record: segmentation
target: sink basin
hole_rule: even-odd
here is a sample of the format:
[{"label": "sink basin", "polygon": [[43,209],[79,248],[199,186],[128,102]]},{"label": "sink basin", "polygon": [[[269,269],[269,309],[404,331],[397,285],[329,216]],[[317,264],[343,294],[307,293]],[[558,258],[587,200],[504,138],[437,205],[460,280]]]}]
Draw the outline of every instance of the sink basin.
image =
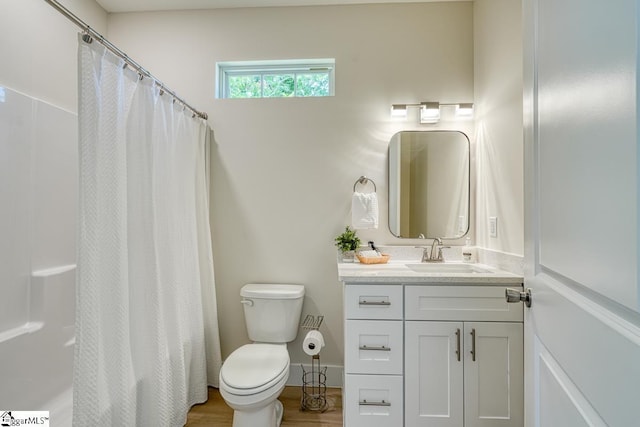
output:
[{"label": "sink basin", "polygon": [[405,264],[408,268],[415,272],[422,273],[463,273],[467,274],[480,273],[491,273],[491,270],[484,269],[471,264],[457,264],[435,263],[418,263],[414,264]]}]

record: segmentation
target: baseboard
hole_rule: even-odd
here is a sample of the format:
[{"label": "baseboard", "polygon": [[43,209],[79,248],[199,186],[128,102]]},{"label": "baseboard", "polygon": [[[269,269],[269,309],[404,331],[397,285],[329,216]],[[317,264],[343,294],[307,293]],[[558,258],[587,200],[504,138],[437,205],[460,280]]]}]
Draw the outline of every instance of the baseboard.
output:
[{"label": "baseboard", "polygon": [[[326,371],[326,386],[334,388],[343,388],[343,366],[328,365]],[[302,386],[302,382],[303,370],[301,364],[292,363],[290,366],[290,374],[287,383],[288,386]],[[311,371],[311,365],[303,364],[305,372]],[[322,365],[323,370],[326,365]]]}]

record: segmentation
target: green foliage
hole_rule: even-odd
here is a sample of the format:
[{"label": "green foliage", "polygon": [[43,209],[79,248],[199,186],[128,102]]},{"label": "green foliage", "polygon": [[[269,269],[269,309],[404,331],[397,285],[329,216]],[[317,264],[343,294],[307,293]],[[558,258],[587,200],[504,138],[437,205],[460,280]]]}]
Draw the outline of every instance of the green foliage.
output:
[{"label": "green foliage", "polygon": [[297,74],[297,91],[296,96],[302,97],[313,96],[327,96],[329,93],[329,76],[326,74],[321,74],[314,73],[310,74]]},{"label": "green foliage", "polygon": [[229,98],[258,98],[262,96],[261,81],[261,75],[238,75],[229,77]]},{"label": "green foliage", "polygon": [[264,75],[263,79],[264,83],[263,93],[263,97],[285,97],[294,96],[295,90],[295,80],[293,75]]},{"label": "green foliage", "polygon": [[329,96],[329,76],[325,73],[311,73],[301,74],[293,73],[291,74],[267,74],[245,75],[233,75],[228,77],[228,81],[229,89],[228,98],[286,97],[308,97]]},{"label": "green foliage", "polygon": [[355,231],[346,226],[344,232],[335,238],[335,245],[343,252],[352,250],[356,250],[360,244],[360,240],[357,236]]}]

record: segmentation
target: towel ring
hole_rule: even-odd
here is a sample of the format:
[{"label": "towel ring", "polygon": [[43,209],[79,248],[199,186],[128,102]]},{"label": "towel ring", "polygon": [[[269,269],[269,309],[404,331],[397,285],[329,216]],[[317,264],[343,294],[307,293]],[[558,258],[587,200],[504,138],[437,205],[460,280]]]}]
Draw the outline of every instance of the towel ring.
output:
[{"label": "towel ring", "polygon": [[377,192],[377,188],[375,182],[371,179],[366,177],[366,176],[362,176],[354,183],[353,190],[355,192],[357,184],[366,185],[368,181],[372,183],[374,187],[374,191]]}]

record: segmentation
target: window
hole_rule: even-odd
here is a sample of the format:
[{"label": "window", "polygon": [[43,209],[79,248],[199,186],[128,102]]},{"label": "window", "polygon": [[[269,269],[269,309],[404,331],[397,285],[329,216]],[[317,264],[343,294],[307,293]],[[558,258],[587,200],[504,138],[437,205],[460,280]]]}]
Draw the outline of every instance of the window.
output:
[{"label": "window", "polygon": [[262,98],[285,97],[313,97],[332,96],[334,92],[334,77],[335,59],[321,59],[317,60],[256,61],[226,62],[217,64],[218,77],[217,98]]}]

